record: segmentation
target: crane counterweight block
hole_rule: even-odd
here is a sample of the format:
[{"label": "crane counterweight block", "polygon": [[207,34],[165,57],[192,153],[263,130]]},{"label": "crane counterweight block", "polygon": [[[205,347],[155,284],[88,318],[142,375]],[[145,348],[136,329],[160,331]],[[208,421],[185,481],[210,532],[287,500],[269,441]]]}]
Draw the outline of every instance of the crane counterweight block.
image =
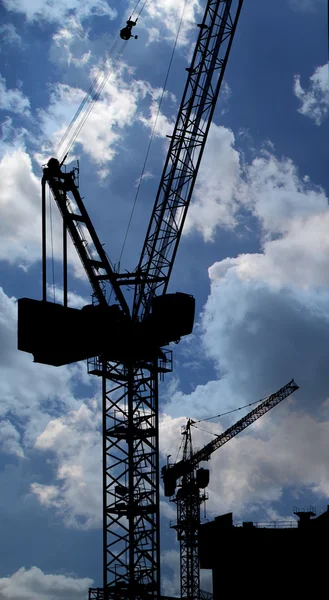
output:
[{"label": "crane counterweight block", "polygon": [[151,312],[143,322],[135,322],[125,315],[117,304],[109,306],[97,305],[88,305],[79,310],[54,303],[24,298],[18,300],[18,349],[33,354],[35,362],[57,366],[73,363],[100,355],[110,361],[149,360],[159,355],[160,348],[191,333],[193,327],[195,300],[191,295],[179,293],[159,297],[154,299]]}]

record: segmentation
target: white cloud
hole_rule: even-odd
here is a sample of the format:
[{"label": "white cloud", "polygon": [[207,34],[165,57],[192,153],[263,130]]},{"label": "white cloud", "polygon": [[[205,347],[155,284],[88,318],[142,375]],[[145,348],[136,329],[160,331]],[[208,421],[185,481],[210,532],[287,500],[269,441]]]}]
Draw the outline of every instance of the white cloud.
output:
[{"label": "white cloud", "polygon": [[25,139],[28,135],[27,129],[22,127],[15,127],[13,123],[13,119],[7,115],[4,120],[0,124],[1,131],[0,144],[0,158],[2,158],[6,153],[10,153],[14,150],[21,149],[25,144]]},{"label": "white cloud", "polygon": [[188,213],[184,230],[185,235],[195,230],[201,233],[205,241],[212,241],[217,226],[232,227],[235,223],[234,215],[237,209],[236,193],[240,175],[240,155],[234,147],[235,139],[231,130],[212,124],[203,159],[190,208]]},{"label": "white cloud", "polygon": [[[239,214],[241,208],[245,209],[258,219],[262,232],[263,244],[275,237],[282,236],[278,241],[270,246],[271,250],[286,244],[285,237],[289,230],[290,253],[300,240],[298,251],[302,253],[302,237],[298,231],[302,227],[306,236],[311,236],[315,226],[317,227],[318,243],[327,245],[324,236],[325,222],[328,217],[328,201],[324,190],[319,186],[313,185],[308,176],[301,177],[296,166],[291,159],[283,158],[279,159],[272,153],[265,150],[249,164],[244,163],[240,152],[234,147],[235,141],[234,134],[228,129],[212,125],[198,179],[184,229],[185,235],[196,230],[201,233],[205,241],[213,241],[217,229],[221,227],[233,227],[244,222]],[[256,253],[251,260],[258,261]],[[316,220],[320,226],[315,225]],[[296,238],[293,243],[294,233]]]},{"label": "white cloud", "polygon": [[[185,235],[197,230],[207,242],[212,241],[217,227],[232,227],[236,225],[235,215],[240,205],[241,169],[239,152],[235,148],[235,138],[233,132],[229,129],[212,124],[210,130],[204,154],[184,228]],[[174,128],[175,120],[160,112],[157,118],[158,106],[157,101],[162,90],[151,90],[152,101],[150,108],[150,116],[139,115],[139,120],[152,131],[156,120],[155,135],[162,138],[171,135]],[[171,101],[175,98],[170,96]]]},{"label": "white cloud", "polygon": [[30,488],[32,493],[36,495],[41,505],[48,507],[52,506],[53,507],[61,507],[61,502],[59,498],[60,494],[59,489],[54,485],[45,485],[36,483],[32,483]]},{"label": "white cloud", "polygon": [[21,446],[20,439],[21,437],[18,431],[11,422],[5,419],[0,421],[0,449],[3,453],[10,454],[23,458],[24,456],[24,452]]},{"label": "white cloud", "polygon": [[295,165],[292,160],[285,158],[279,159],[269,152],[264,151],[262,155],[254,160],[250,165],[245,165],[243,180],[239,187],[239,199],[259,220],[265,236],[270,235],[285,234],[296,225],[301,226],[307,224],[308,218],[316,217],[323,218],[328,214],[328,202],[324,191],[321,187],[313,185],[307,176],[301,178]]},{"label": "white cloud", "polygon": [[[201,465],[210,469],[209,500],[207,504],[208,515],[216,515],[230,511],[234,512],[237,519],[260,508],[270,515],[272,503],[277,502],[281,499],[284,490],[296,491],[305,488],[325,499],[329,497],[329,474],[328,443],[329,421],[319,421],[297,409],[298,397],[293,402],[287,400],[272,412],[262,417],[245,432],[229,441],[226,445],[214,452],[210,461]],[[170,424],[170,434],[162,439],[162,451],[164,455],[178,447],[180,442],[179,435],[183,419],[172,419],[166,415],[167,426]],[[194,449],[200,448],[214,438],[199,429],[192,428],[192,434]],[[221,425],[207,422],[199,425],[208,431],[220,434],[225,429]]]},{"label": "white cloud", "polygon": [[[10,143],[3,144],[3,156],[0,160],[0,209],[1,213],[0,230],[0,260],[4,260],[13,265],[18,265],[26,271],[31,264],[41,260],[41,240],[42,224],[41,201],[41,168],[39,180],[34,173],[31,159],[24,148],[20,147],[22,137],[18,137],[17,142],[10,150]],[[50,217],[50,192],[47,192],[47,254],[48,258],[53,255],[55,260],[62,261],[62,220],[54,201],[51,196],[51,221]],[[75,277],[85,280],[86,276],[80,260],[70,238],[68,238],[68,261]],[[78,299],[74,295],[70,297],[76,305]],[[59,286],[57,294],[61,296],[61,290]]]},{"label": "white cloud", "polygon": [[0,27],[0,33],[3,43],[7,43],[12,45],[21,46],[22,44],[22,39],[20,35],[15,27],[12,23],[6,23],[1,26]]},{"label": "white cloud", "polygon": [[54,458],[55,474],[56,485],[46,485],[35,482],[31,484],[31,492],[35,494],[42,505],[55,508],[63,518],[66,525],[70,527],[87,528],[100,527],[102,520],[101,469],[101,413],[96,401],[91,401],[88,405],[82,404],[78,410],[72,411],[64,416],[49,422],[44,430],[38,437],[35,444],[36,448],[44,452],[51,452]]},{"label": "white cloud", "polygon": [[[277,158],[269,153],[265,153],[243,169],[243,180],[239,183],[237,196],[242,205],[251,212],[259,227],[260,251],[217,261],[209,269],[211,291],[201,316],[201,339],[206,356],[212,360],[219,378],[199,386],[189,395],[174,389],[170,391],[165,409],[168,416],[162,419],[162,452],[174,454],[180,443],[179,431],[185,420],[180,415],[196,418],[211,416],[248,403],[272,393],[294,377],[301,389],[271,414],[260,420],[246,435],[231,441],[212,458],[212,469],[216,474],[210,485],[210,509],[218,514],[227,510],[242,512],[280,501],[284,489],[307,489],[325,498],[329,497],[329,469],[327,441],[329,423],[324,410],[327,406],[328,388],[329,340],[329,248],[327,237],[329,222],[329,206],[324,190],[312,184],[308,177],[301,177],[291,160]],[[210,439],[201,440],[199,431],[195,436],[195,443],[198,447]],[[234,414],[224,419],[226,426],[232,423]]]},{"label": "white cloud", "polygon": [[54,23],[62,23],[64,19],[69,18],[73,14],[82,21],[91,16],[98,16],[102,17],[106,16],[111,19],[115,18],[116,14],[115,9],[111,8],[105,0],[85,0],[83,3],[78,0],[59,0],[56,2],[45,2],[42,0],[3,0],[4,7],[9,11],[20,13],[24,14],[27,20],[31,22],[42,20]]},{"label": "white cloud", "polygon": [[[171,549],[172,550],[167,550],[161,553],[161,563],[166,570],[168,569],[171,571],[171,575],[166,574],[162,575],[162,584],[161,593],[164,595],[179,597],[180,591],[180,555],[179,550]],[[202,570],[200,574],[201,590],[212,592],[212,574],[210,570],[206,571]]]},{"label": "white cloud", "polygon": [[308,90],[302,87],[300,74],[295,76],[293,90],[295,95],[300,102],[300,107],[298,108],[298,112],[314,121],[316,125],[321,125],[328,113],[329,103],[329,90],[328,67],[328,62],[322,66],[316,68],[315,72],[309,78],[310,82]]},{"label": "white cloud", "polygon": [[[149,87],[150,94],[152,99],[149,111],[149,116],[147,117],[142,114],[139,115],[139,121],[152,132],[155,137],[165,138],[171,135],[173,131],[175,123],[175,118],[167,116],[159,109],[159,102],[163,91],[160,89],[155,89],[153,90]],[[173,101],[176,99],[171,95],[165,92],[164,99],[169,98]]]},{"label": "white cloud", "polygon": [[20,89],[16,88],[8,89],[6,85],[6,80],[0,74],[0,109],[15,113],[27,115],[31,114],[30,113],[30,102],[28,98],[24,95]]},{"label": "white cloud", "polygon": [[[84,152],[101,167],[113,159],[125,134],[125,129],[135,123],[139,101],[151,90],[150,85],[143,81],[131,79],[128,67],[123,63],[117,65],[114,71],[108,61],[102,70],[92,69],[90,73],[91,81],[97,79],[97,90],[104,84],[100,98],[94,105],[86,121],[84,117],[92,104],[86,105],[87,110],[82,111],[72,130],[77,132],[76,143],[81,145]],[[85,93],[81,90],[65,84],[58,84],[52,88],[49,107],[39,111],[39,116],[44,139],[54,148],[59,144],[74,114],[85,97]],[[58,149],[60,155],[65,154],[70,137],[68,137]],[[49,154],[49,147],[45,146],[41,158]],[[82,131],[78,130],[83,122]]]},{"label": "white cloud", "polygon": [[[84,402],[76,397],[76,384],[92,385],[92,377],[87,378],[85,363],[69,367],[55,368],[33,363],[30,355],[17,350],[17,307],[14,299],[9,299],[0,289],[0,336],[1,340],[0,361],[0,452],[23,458],[34,447],[51,457],[48,464],[54,468],[53,478],[45,484],[40,481],[33,481],[31,491],[43,506],[57,508],[68,526],[98,527],[101,520],[101,469],[100,412],[98,402],[93,398]],[[89,394],[93,395],[93,387]],[[66,416],[58,417],[61,413]]]},{"label": "white cloud", "polygon": [[35,566],[33,566],[29,569],[21,568],[10,576],[2,578],[0,578],[0,595],[3,600],[14,600],[18,598],[22,600],[81,600],[81,598],[87,597],[89,587],[93,585],[93,580],[88,578],[80,579],[67,575],[59,575],[47,574]]},{"label": "white cloud", "polygon": [[[73,308],[80,309],[86,305],[91,303],[91,296],[87,297],[83,297],[73,292],[68,291],[67,296],[68,306]],[[49,298],[52,298],[55,292],[56,302],[61,304],[65,301],[63,299],[64,291],[62,287],[58,285],[55,286],[55,290],[53,289],[53,285],[47,284],[47,293]]]},{"label": "white cloud", "polygon": [[[79,365],[57,368],[34,363],[31,355],[17,350],[17,306],[15,298],[8,298],[0,287],[0,336],[1,340],[0,359],[0,416],[5,422],[10,421],[15,428],[15,419],[20,423],[24,422],[23,435],[23,448],[31,448],[34,444],[36,439],[44,429],[51,419],[53,414],[57,414],[59,410],[76,410],[82,402],[75,398],[74,387],[77,381],[84,379],[79,373],[85,369],[85,365]],[[11,430],[12,441],[19,440],[18,434]]]},{"label": "white cloud", "polygon": [[254,507],[267,506],[280,500],[284,489],[297,490],[305,487],[325,498],[329,498],[329,478],[328,441],[329,421],[319,422],[311,417],[286,407],[278,408],[274,418],[269,415],[259,421],[259,428],[229,442],[226,447],[221,448],[213,456],[211,463],[210,495],[208,508],[214,514],[233,510],[238,513],[244,512],[249,505],[249,511]]},{"label": "white cloud", "polygon": [[171,41],[176,38],[179,23],[182,17],[184,10],[183,24],[178,41],[178,46],[184,46],[190,43],[190,33],[195,27],[195,23],[198,16],[201,12],[201,6],[199,0],[194,0],[186,4],[185,0],[153,0],[155,1],[146,3],[145,8],[142,14],[140,22],[141,26],[145,26],[149,35],[149,42],[166,40]]},{"label": "white cloud", "polygon": [[50,52],[50,59],[57,64],[61,62],[69,66],[72,65],[78,68],[84,68],[91,58],[91,50],[87,48],[91,45],[88,36],[88,30],[82,26],[81,22],[74,17],[69,17],[63,26],[59,28],[53,36],[53,43]]},{"label": "white cloud", "polygon": [[[8,150],[4,147],[4,154],[0,162],[0,208],[1,212],[0,235],[0,259],[12,264],[19,264],[24,268],[41,259],[41,233],[42,229],[41,216],[41,169],[40,173],[40,179],[35,176],[32,165],[31,159],[24,149],[19,147]],[[52,201],[52,232],[50,228],[50,222],[48,214],[48,233],[47,238],[49,254],[53,243],[54,257],[61,260],[62,252],[61,248],[62,230],[61,218],[53,200]],[[69,261],[76,269],[77,274],[81,271],[80,263],[69,241]],[[49,203],[47,209],[49,213]]]},{"label": "white cloud", "polygon": [[169,568],[171,572],[171,576],[165,575],[162,578],[162,586],[161,593],[165,595],[172,596],[177,596],[180,592],[180,558],[179,551],[171,549],[172,550],[167,550],[161,553],[161,563],[165,568]]},{"label": "white cloud", "polygon": [[26,264],[30,264],[41,257],[40,239],[41,231],[41,220],[40,183],[34,174],[32,168],[31,160],[25,151],[20,149],[5,154],[0,163],[0,207],[1,213],[0,236],[0,258],[11,263],[20,261]]}]

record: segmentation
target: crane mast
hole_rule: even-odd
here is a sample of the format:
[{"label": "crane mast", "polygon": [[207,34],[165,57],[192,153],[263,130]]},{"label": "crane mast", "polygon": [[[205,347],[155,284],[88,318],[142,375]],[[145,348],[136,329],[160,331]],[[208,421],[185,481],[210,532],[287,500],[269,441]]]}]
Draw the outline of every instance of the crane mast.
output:
[{"label": "crane mast", "polygon": [[[202,469],[197,470],[192,470],[183,475],[180,486],[174,500],[176,504],[177,514],[177,520],[176,524],[172,526],[177,531],[177,538],[180,544],[180,597],[183,599],[194,600],[200,600],[199,550],[198,530],[200,522],[200,509],[201,505],[206,499],[206,494],[202,490],[209,483],[209,471]],[[193,456],[193,450],[191,428],[193,422],[190,418],[182,432],[185,437],[183,449],[183,461],[185,464],[192,460]],[[208,474],[208,479],[202,482],[202,477]]]},{"label": "crane mast", "polygon": [[[164,482],[165,496],[174,496],[172,501],[176,503],[177,511],[177,523],[172,527],[176,529],[180,548],[181,598],[185,600],[200,600],[200,579],[198,541],[198,531],[200,523],[200,506],[206,499],[205,489],[209,482],[209,469],[199,468],[200,462],[208,460],[214,452],[281,402],[299,388],[293,379],[278,391],[267,398],[263,402],[237,422],[197,452],[193,453],[191,428],[194,422],[190,418],[182,433],[185,437],[182,460],[175,464],[166,466],[161,470]],[[175,492],[178,479],[182,480],[176,494]]]},{"label": "crane mast", "polygon": [[[229,55],[243,0],[207,0],[199,32],[183,96],[138,267],[133,273],[118,274],[112,267],[99,241],[83,202],[73,172],[67,174],[51,158],[43,172],[43,303],[27,299],[18,300],[19,318],[19,349],[33,353],[36,361],[56,365],[89,358],[89,372],[102,378],[103,446],[103,587],[90,589],[89,598],[109,600],[155,600],[160,598],[159,468],[158,377],[172,369],[171,352],[162,348],[192,331],[189,321],[182,326],[186,313],[194,314],[194,299],[183,294],[166,294],[169,280]],[[51,191],[63,218],[64,308],[46,301],[46,237],[45,215],[46,182]],[[79,311],[67,307],[67,230],[71,237],[90,281],[98,307]],[[127,285],[135,287],[134,303],[131,312],[121,289]],[[118,304],[110,307],[108,289],[112,289]],[[52,340],[46,326],[50,321],[56,341]],[[35,338],[35,321],[41,334]],[[88,331],[87,342],[80,331]]]}]

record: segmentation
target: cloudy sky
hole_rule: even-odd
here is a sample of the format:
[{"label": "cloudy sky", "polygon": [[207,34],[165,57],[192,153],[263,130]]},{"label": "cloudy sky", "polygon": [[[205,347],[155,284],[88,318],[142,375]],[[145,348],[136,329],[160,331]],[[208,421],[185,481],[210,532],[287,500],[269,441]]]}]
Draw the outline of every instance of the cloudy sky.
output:
[{"label": "cloudy sky", "polygon": [[[161,459],[180,445],[180,430],[187,417],[201,419],[236,408],[274,392],[294,377],[301,390],[212,457],[207,518],[232,510],[236,521],[291,518],[293,506],[316,505],[320,513],[329,501],[329,195],[327,0],[245,1],[169,290],[195,294],[198,315],[193,335],[175,347],[175,371],[161,386]],[[205,0],[187,0],[180,36],[126,243],[122,248],[185,0],[148,0],[136,28],[139,40],[130,40],[121,56],[115,41],[132,8],[128,0],[59,0],[55,3],[38,0],[2,0],[0,7],[0,122],[0,258],[1,262],[0,317],[1,340],[0,357],[0,599],[46,600],[87,598],[87,587],[101,585],[101,516],[100,383],[87,375],[85,363],[57,369],[33,364],[31,356],[16,351],[16,298],[41,298],[41,221],[40,188],[41,165],[53,153],[94,77],[104,88],[69,155],[68,164],[80,160],[80,190],[99,236],[114,264],[121,260],[121,269],[133,269],[137,263],[167,149],[166,135],[172,132],[190,56]],[[176,517],[172,505],[162,499],[163,592],[178,592],[178,547],[168,522]],[[52,207],[53,268],[49,279],[49,299],[61,300],[60,220]],[[70,302],[79,307],[90,300],[90,290],[74,252],[70,252]],[[221,432],[244,413],[240,411],[221,420],[199,425],[209,432]],[[207,432],[194,430],[195,445],[200,446],[212,438]]]}]

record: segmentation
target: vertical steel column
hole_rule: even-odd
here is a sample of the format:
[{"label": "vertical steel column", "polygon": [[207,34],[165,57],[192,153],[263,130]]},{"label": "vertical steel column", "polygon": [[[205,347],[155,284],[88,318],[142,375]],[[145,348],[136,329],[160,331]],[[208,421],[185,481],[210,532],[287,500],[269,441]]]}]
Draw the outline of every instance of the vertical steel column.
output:
[{"label": "vertical steel column", "polygon": [[44,177],[42,179],[42,300],[46,302],[47,296],[47,265],[46,260],[47,262],[46,249],[46,181]]},{"label": "vertical steel column", "polygon": [[157,361],[143,362],[131,361],[124,364],[106,363],[106,373],[103,369],[103,418],[105,424],[103,430],[104,539],[104,599],[113,599],[154,600],[160,597],[159,526],[158,412]]},{"label": "vertical steel column", "polygon": [[103,595],[106,600],[105,592],[107,584],[107,531],[106,527],[107,519],[107,476],[106,472],[107,454],[107,437],[106,433],[107,421],[106,417],[107,413],[107,382],[106,373],[107,367],[106,360],[104,359],[99,363],[102,371],[102,492],[103,500],[102,504],[103,514]]},{"label": "vertical steel column", "polygon": [[[181,483],[173,501],[177,504],[177,522],[173,527],[177,532],[177,537],[180,544],[180,580],[181,598],[185,600],[200,600],[200,578],[199,563],[198,540],[198,530],[200,522],[200,505],[205,499],[205,495],[201,494],[197,484],[196,469],[192,469],[182,477]],[[188,420],[186,428],[181,432],[185,437],[182,462],[189,462],[193,454],[193,449],[191,431],[191,421]]]},{"label": "vertical steel column", "polygon": [[[181,589],[181,598],[185,600],[199,600],[200,596],[199,554],[198,547],[198,529],[200,522],[200,498],[198,489],[193,475],[186,478],[182,486],[177,495],[177,524],[176,528],[180,544],[180,567],[181,579],[180,583]],[[179,495],[181,491],[181,498]]]},{"label": "vertical steel column", "polygon": [[66,308],[67,306],[68,282],[67,281],[67,229],[66,224],[64,219],[63,221],[63,304]]},{"label": "vertical steel column", "polygon": [[128,502],[129,506],[128,519],[129,535],[128,560],[129,583],[133,582],[135,578],[135,556],[134,529],[135,513],[134,509],[135,501],[135,492],[134,485],[135,481],[134,462],[134,445],[133,441],[134,437],[134,385],[133,366],[131,362],[127,365],[127,369],[128,387],[127,385],[128,394],[127,398],[128,402],[128,435],[127,439],[128,449],[128,483],[129,497]]}]

